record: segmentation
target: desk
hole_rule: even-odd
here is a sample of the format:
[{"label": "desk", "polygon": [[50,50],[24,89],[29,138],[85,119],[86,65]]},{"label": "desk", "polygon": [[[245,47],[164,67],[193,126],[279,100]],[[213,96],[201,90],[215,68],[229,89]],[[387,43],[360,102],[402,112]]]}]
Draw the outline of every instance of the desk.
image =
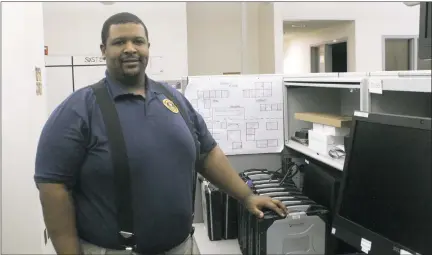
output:
[{"label": "desk", "polygon": [[204,223],[196,223],[192,225],[195,227],[195,232],[194,237],[199,250],[201,255],[210,254],[233,254],[237,255],[241,254],[240,248],[237,239],[227,240],[214,241],[210,241],[207,234],[207,230],[205,227]]}]

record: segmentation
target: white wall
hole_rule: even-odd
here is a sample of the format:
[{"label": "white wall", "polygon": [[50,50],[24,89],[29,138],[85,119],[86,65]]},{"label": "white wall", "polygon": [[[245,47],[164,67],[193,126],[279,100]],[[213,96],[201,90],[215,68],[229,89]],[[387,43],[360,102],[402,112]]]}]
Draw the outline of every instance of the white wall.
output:
[{"label": "white wall", "polygon": [[243,66],[244,64],[243,73],[246,74],[256,74],[261,73],[260,66],[260,49],[261,49],[259,40],[260,36],[260,22],[259,15],[262,4],[255,2],[243,2],[244,10],[245,17],[244,18],[244,42],[243,47],[244,45],[243,53],[244,51]]},{"label": "white wall", "polygon": [[357,72],[372,71],[382,71],[382,37],[385,35],[418,35],[419,31],[419,6],[407,7],[401,2],[274,2],[275,18],[275,49],[276,59],[275,63],[277,72],[282,72],[283,68],[283,30],[282,26],[283,20],[355,20],[355,67]]},{"label": "white wall", "polygon": [[334,40],[346,39],[347,43],[347,64],[348,72],[355,72],[356,59],[355,52],[356,51],[355,44],[355,26],[354,22],[344,22],[344,23],[336,25],[317,31],[306,33],[298,33],[292,36],[287,35],[284,39],[284,74],[296,74],[311,73],[311,56],[310,47],[325,43],[330,43]]},{"label": "white wall", "polygon": [[219,75],[225,72],[241,72],[241,4],[237,2],[189,2],[187,5],[187,27],[188,45],[189,75]]},{"label": "white wall", "polygon": [[187,75],[188,71],[187,38],[186,15],[186,2],[117,2],[112,5],[104,5],[99,2],[43,2],[44,12],[45,44],[49,47],[49,55],[86,56],[84,55],[96,56],[100,55],[101,32],[104,21],[113,14],[125,11],[130,12],[141,18],[146,25],[149,31],[149,38],[151,43],[150,56],[163,56],[164,73],[156,78],[169,80],[178,79]]},{"label": "white wall", "polygon": [[[283,72],[284,50],[283,52],[284,46],[284,42],[283,33],[284,35],[283,24],[284,18],[283,11],[279,8],[289,8],[289,6],[285,6],[281,3],[274,2],[272,7],[273,19],[273,38],[274,44],[273,51],[272,55],[274,56],[274,73],[278,74],[282,74]],[[289,3],[284,3],[287,4]]]},{"label": "white wall", "polygon": [[[238,2],[187,2],[188,46],[189,75],[220,75],[226,72],[240,72],[244,74],[273,73],[274,68],[273,47],[273,12],[272,3],[249,2],[245,3],[245,19],[244,34],[242,35],[242,3]],[[242,37],[245,41],[242,49]],[[242,50],[244,54],[242,57]]]},{"label": "white wall", "polygon": [[265,74],[270,74],[275,72],[275,47],[274,24],[274,11],[273,7],[274,3],[266,2],[261,5],[259,9],[259,63],[259,67],[260,73]]},{"label": "white wall", "polygon": [[38,194],[33,180],[36,149],[41,129],[47,118],[46,109],[45,87],[43,87],[41,96],[36,96],[36,87],[35,66],[40,67],[42,71],[43,85],[45,78],[44,60],[43,17],[42,3],[8,2],[10,3],[2,3],[2,91],[1,99],[2,103],[2,220],[1,228],[2,232],[2,254],[41,254],[43,245],[43,232],[44,226]]}]

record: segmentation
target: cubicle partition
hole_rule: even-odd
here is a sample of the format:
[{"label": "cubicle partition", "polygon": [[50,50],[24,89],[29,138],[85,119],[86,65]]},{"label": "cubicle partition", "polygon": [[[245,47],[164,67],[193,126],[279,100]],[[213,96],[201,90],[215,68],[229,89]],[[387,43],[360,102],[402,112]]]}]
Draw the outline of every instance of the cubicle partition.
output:
[{"label": "cubicle partition", "polygon": [[289,148],[317,159],[339,170],[343,169],[343,160],[334,160],[327,155],[320,155],[310,149],[306,146],[291,139],[295,132],[304,129],[312,129],[312,123],[298,120],[294,117],[295,113],[304,112],[311,112],[338,115],[346,115],[351,116],[355,110],[361,110],[361,96],[360,89],[363,77],[361,76],[354,77],[346,76],[342,76],[337,73],[328,73],[299,77],[284,77],[284,97],[285,145]]},{"label": "cubicle partition", "polygon": [[[299,130],[312,128],[312,123],[295,119],[295,112],[310,112],[352,116],[356,110],[431,117],[431,71],[413,71],[407,72],[340,73],[325,73],[288,76],[271,74],[263,75],[192,76],[166,81],[181,91],[194,107],[203,117],[211,133],[227,155],[230,162],[238,172],[252,168],[264,168],[272,171],[280,169],[282,165],[282,153],[286,152],[302,161],[313,160],[315,164],[342,175],[345,158],[335,159],[327,155],[317,153],[306,146],[290,138]],[[48,103],[50,112],[69,95],[78,89],[97,81],[103,77],[105,70],[105,61],[97,57],[77,57],[69,56],[63,57],[47,56],[46,61]],[[203,223],[200,185],[197,185],[195,205],[195,223]],[[237,249],[217,249],[226,253],[238,253]]]},{"label": "cubicle partition", "polygon": [[[305,163],[305,183],[307,177],[308,187],[302,190],[304,194],[314,200],[334,210],[345,162],[345,157],[339,158],[333,158],[326,154],[318,153],[307,146],[291,139],[295,132],[303,128],[312,129],[312,123],[295,119],[295,113],[302,112],[309,112],[352,116],[355,110],[370,112],[427,117],[431,118],[431,71],[412,71],[410,72],[384,72],[362,73],[339,73],[311,74],[294,77],[284,77],[284,124],[285,130],[284,137],[286,146],[291,153],[299,160],[303,159]],[[334,217],[330,216],[328,220],[326,254],[344,254],[356,251],[355,249],[336,239],[330,226]]]},{"label": "cubicle partition", "polygon": [[[204,117],[209,128],[235,168],[239,172],[249,168],[264,168],[275,171],[281,167],[281,153],[284,148],[302,155],[306,155],[342,172],[344,159],[333,159],[327,155],[320,155],[301,144],[290,139],[294,133],[302,129],[310,129],[313,124],[293,118],[296,112],[314,112],[341,115],[352,115],[355,110],[431,117],[431,71],[406,71],[402,72],[392,71],[393,72],[349,73],[322,73],[284,76],[280,75],[238,75],[216,76],[192,76],[171,80],[163,80],[183,93]],[[74,91],[100,80],[105,74],[105,60],[98,56],[46,56],[47,88],[49,113]],[[223,128],[223,103],[229,109],[237,108],[237,113],[232,112],[228,114],[242,114],[243,120],[235,125],[231,125],[226,129],[240,129],[227,132]],[[201,198],[197,188],[197,200],[196,222],[202,222],[202,213],[199,209]],[[268,124],[263,120],[258,120],[258,130],[254,123],[256,117],[269,119]],[[149,69],[150,77],[157,79],[158,75]],[[213,111],[218,111],[219,117],[213,118]],[[238,117],[230,116],[231,122]],[[221,141],[220,136],[226,136]],[[249,111],[252,115],[246,116]]]},{"label": "cubicle partition", "polygon": [[371,112],[418,116],[423,117],[431,117],[431,71],[393,71],[389,72],[343,73],[310,74],[301,76],[284,76],[284,124],[285,130],[284,137],[286,146],[292,150],[307,156],[338,170],[343,171],[344,159],[334,159],[326,155],[319,154],[311,150],[306,146],[292,140],[293,133],[304,128],[308,129],[312,128],[312,123],[294,119],[295,112],[311,112],[352,116],[355,110]]},{"label": "cubicle partition", "polygon": [[372,112],[396,114],[399,115],[407,115],[423,117],[431,117],[431,71],[418,71],[414,72],[377,72],[371,73],[367,79],[368,84],[377,84],[375,89],[369,90],[368,98],[369,106],[368,110]]}]

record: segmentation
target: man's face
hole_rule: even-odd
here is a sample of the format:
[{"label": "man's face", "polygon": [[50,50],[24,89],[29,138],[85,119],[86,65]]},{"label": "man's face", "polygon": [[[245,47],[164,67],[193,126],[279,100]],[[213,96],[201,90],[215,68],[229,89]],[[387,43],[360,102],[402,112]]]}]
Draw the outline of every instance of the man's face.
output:
[{"label": "man's face", "polygon": [[101,44],[101,51],[106,60],[107,67],[111,75],[120,80],[136,80],[142,74],[144,74],[148,62],[149,50],[150,45],[146,36],[144,27],[140,24],[130,23],[120,24],[111,25],[108,38],[105,45]]}]

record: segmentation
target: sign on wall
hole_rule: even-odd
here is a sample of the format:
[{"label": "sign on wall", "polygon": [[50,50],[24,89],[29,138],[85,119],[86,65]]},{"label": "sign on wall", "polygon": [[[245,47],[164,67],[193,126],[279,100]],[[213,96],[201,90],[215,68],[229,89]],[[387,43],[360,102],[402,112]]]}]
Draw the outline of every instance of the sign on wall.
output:
[{"label": "sign on wall", "polygon": [[41,68],[39,67],[35,67],[36,86],[36,94],[37,96],[41,96],[42,94],[42,79]]}]

